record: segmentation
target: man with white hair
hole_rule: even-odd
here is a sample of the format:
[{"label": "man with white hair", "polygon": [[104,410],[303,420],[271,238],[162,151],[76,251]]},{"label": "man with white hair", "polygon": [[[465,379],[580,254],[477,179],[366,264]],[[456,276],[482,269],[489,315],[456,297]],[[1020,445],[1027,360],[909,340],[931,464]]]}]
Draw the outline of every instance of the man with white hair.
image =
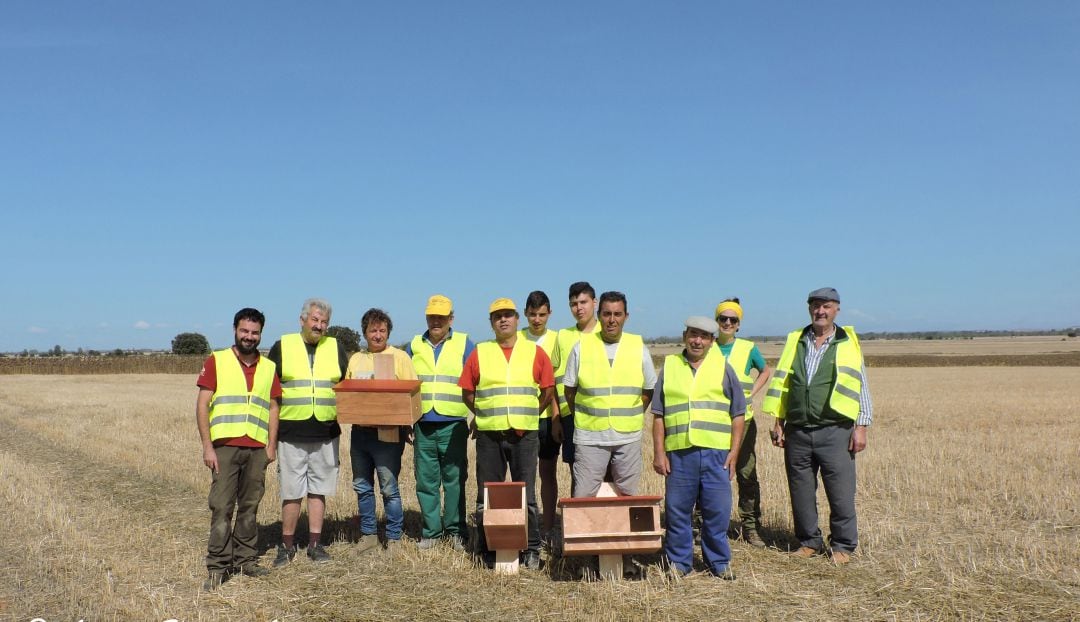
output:
[{"label": "man with white hair", "polygon": [[301,332],[285,335],[271,347],[268,358],[276,364],[283,392],[279,421],[279,475],[282,504],[282,537],[273,566],[280,567],[288,564],[296,554],[295,534],[303,498],[307,498],[309,533],[307,555],[315,563],[327,562],[331,559],[320,540],[325,512],[325,498],[335,493],[340,463],[339,452],[340,427],[337,422],[336,401],[333,386],[345,376],[348,366],[346,351],[339,346],[336,339],[325,334],[330,322],[332,308],[326,300],[311,298],[304,302],[299,320]]}]

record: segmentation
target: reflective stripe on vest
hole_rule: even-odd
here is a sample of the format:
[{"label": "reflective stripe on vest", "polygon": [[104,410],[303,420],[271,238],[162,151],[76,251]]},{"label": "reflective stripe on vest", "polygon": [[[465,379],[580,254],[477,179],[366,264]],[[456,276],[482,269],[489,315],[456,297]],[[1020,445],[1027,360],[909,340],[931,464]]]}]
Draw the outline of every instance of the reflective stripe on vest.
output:
[{"label": "reflective stripe on vest", "polygon": [[559,364],[554,371],[556,386],[556,396],[562,413],[568,413],[568,404],[565,395],[565,388],[563,381],[569,355],[574,346],[580,341],[582,336],[596,333],[582,333],[575,325],[558,331],[556,338],[557,347],[560,355]]},{"label": "reflective stripe on vest", "polygon": [[341,379],[341,373],[337,340],[332,337],[323,337],[316,347],[313,368],[309,359],[306,345],[299,333],[282,336],[281,344],[282,368],[281,372],[282,402],[280,413],[280,420],[305,420],[314,415],[318,421],[332,421],[336,419],[336,398],[332,387]]},{"label": "reflective stripe on vest", "polygon": [[468,411],[461,397],[461,390],[457,385],[462,371],[467,334],[454,331],[442,344],[438,361],[435,360],[434,350],[422,335],[415,336],[411,343],[412,359],[418,377],[421,381],[421,411],[426,414],[434,409],[439,415],[450,417],[467,417]]},{"label": "reflective stripe on vest", "polygon": [[477,349],[480,377],[475,393],[475,404],[476,426],[479,431],[522,430],[537,430],[539,422],[539,407],[538,390],[533,374],[533,366],[537,347],[535,343],[519,337],[516,341],[509,362],[498,343],[491,341],[478,344]]},{"label": "reflective stripe on vest", "polygon": [[730,402],[723,390],[725,359],[719,348],[711,348],[695,373],[681,354],[666,356],[664,364],[664,404],[665,452],[694,447],[725,450],[731,447],[731,431]]},{"label": "reflective stripe on vest", "polygon": [[[543,341],[538,343],[535,338],[530,334],[527,328],[519,331],[519,338],[527,340],[542,348],[550,358],[555,348],[558,338],[559,331],[548,329],[542,337]],[[550,418],[553,413],[553,405],[549,404],[540,414],[540,418]]]},{"label": "reflective stripe on vest", "polygon": [[749,359],[754,347],[754,342],[745,339],[736,338],[729,355],[726,357],[739,379],[743,393],[746,399],[746,409],[744,421],[748,422],[752,420],[754,416],[751,395],[754,385],[754,380],[747,371]]},{"label": "reflective stripe on vest", "polygon": [[[847,339],[831,343],[829,347],[836,347],[836,380],[829,398],[828,406],[841,415],[854,421],[858,416],[863,377],[863,373],[861,348],[856,334],[852,326],[843,326]],[[799,342],[803,335],[803,329],[789,333],[776,368],[770,381],[762,407],[763,412],[770,414],[779,419],[785,418],[795,356]]]},{"label": "reflective stripe on vest", "polygon": [[613,364],[608,361],[605,344],[598,333],[582,335],[580,343],[580,353],[574,421],[575,427],[591,431],[602,431],[610,428],[623,433],[640,432],[644,423],[642,392],[644,377],[642,366],[644,344],[641,336],[623,332],[617,349]]},{"label": "reflective stripe on vest", "polygon": [[231,348],[214,352],[217,386],[211,400],[209,412],[209,428],[211,441],[246,436],[264,445],[268,443],[270,395],[276,370],[275,363],[260,355],[256,368],[251,391],[247,390],[247,383],[242,366]]}]

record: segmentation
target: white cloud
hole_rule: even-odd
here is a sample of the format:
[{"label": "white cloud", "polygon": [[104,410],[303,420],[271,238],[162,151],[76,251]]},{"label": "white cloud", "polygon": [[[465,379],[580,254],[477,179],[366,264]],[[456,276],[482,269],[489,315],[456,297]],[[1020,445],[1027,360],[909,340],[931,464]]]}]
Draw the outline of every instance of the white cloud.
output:
[{"label": "white cloud", "polygon": [[98,327],[102,329],[106,329],[110,327],[110,324],[107,322],[102,322],[98,324]]},{"label": "white cloud", "polygon": [[141,319],[134,324],[134,328],[141,330],[145,330],[150,328],[150,323]]},{"label": "white cloud", "polygon": [[48,332],[48,330],[44,328],[36,326],[31,326],[27,331],[33,334],[44,334]]}]

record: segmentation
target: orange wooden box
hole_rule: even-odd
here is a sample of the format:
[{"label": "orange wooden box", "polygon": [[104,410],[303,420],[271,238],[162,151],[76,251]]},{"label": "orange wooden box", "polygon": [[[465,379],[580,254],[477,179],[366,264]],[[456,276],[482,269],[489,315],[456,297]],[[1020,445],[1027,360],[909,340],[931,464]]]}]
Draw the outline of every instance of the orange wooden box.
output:
[{"label": "orange wooden box", "polygon": [[564,498],[558,502],[562,511],[563,537],[563,554],[568,556],[581,555],[644,554],[661,550],[663,530],[660,525],[660,496],[617,496],[608,497]]},{"label": "orange wooden box", "polygon": [[528,547],[527,526],[528,509],[526,503],[525,482],[490,482],[485,484],[484,493],[485,504],[482,519],[485,536],[489,550],[505,550],[520,551]]},{"label": "orange wooden box", "polygon": [[339,423],[369,426],[412,426],[421,416],[420,380],[345,379],[335,385],[337,409],[337,419]]}]

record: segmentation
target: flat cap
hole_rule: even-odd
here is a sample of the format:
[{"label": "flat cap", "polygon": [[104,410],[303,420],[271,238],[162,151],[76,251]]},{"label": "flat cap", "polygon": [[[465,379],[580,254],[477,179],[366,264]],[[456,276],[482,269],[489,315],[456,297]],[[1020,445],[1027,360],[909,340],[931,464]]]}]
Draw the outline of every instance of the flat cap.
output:
[{"label": "flat cap", "polygon": [[686,319],[685,324],[686,328],[690,329],[691,328],[703,331],[715,335],[719,328],[717,322],[711,318],[703,316],[691,316]]},{"label": "flat cap", "polygon": [[807,300],[808,303],[817,300],[834,301],[838,303],[840,302],[840,298],[836,289],[831,287],[826,287],[814,290],[809,293]]}]

